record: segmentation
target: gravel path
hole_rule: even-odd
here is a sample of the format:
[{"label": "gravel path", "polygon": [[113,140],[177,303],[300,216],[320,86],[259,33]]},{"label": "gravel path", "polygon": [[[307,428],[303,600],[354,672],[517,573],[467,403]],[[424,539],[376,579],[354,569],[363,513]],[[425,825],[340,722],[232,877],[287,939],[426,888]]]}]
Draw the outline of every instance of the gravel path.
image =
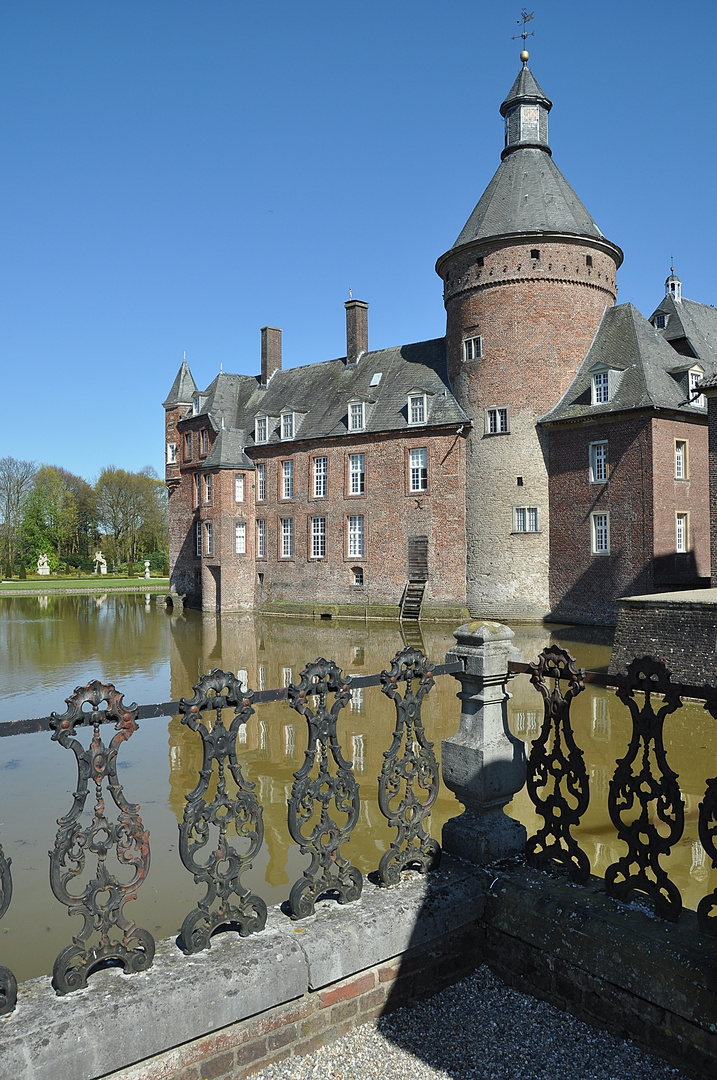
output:
[{"label": "gravel path", "polygon": [[551,1006],[508,987],[484,965],[468,978],[430,998],[402,1008],[354,1030],[337,1041],[309,1055],[280,1062],[253,1075],[252,1080],[435,1080],[454,1077],[460,1080],[682,1080],[687,1080],[684,1074],[627,1042],[595,1029]]}]

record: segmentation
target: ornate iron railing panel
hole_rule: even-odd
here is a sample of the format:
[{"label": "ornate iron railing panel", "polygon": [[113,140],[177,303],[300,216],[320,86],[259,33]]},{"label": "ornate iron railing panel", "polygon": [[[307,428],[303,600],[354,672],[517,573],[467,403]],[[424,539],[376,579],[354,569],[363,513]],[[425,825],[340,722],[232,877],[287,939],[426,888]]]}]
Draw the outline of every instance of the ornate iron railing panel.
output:
[{"label": "ornate iron railing panel", "polygon": [[[578,826],[589,804],[589,782],[582,751],[575,743],[570,717],[570,706],[573,699],[585,689],[584,670],[576,670],[574,658],[564,649],[554,646],[543,650],[536,664],[529,665],[531,681],[544,699],[544,719],[539,736],[532,744],[527,767],[527,789],[538,814],[544,818],[544,825],[527,842],[527,857],[531,865],[538,867],[554,864],[564,866],[573,881],[584,883],[590,875],[590,860],[571,833],[571,828]],[[561,693],[560,679],[569,683],[565,695]],[[552,690],[548,682],[551,678],[553,682]]]},{"label": "ornate iron railing panel", "polygon": [[[606,891],[615,898],[624,899],[634,888],[644,892],[654,900],[656,914],[673,921],[679,917],[682,905],[680,892],[660,864],[660,856],[667,855],[683,834],[684,809],[676,774],[667,763],[663,739],[664,718],[683,706],[678,691],[672,684],[670,673],[663,662],[650,657],[632,660],[628,666],[626,684],[618,689],[617,696],[629,708],[632,718],[632,734],[627,753],[619,762],[609,788],[608,804],[610,816],[620,839],[626,843],[629,852],[607,868],[605,875]],[[663,703],[656,714],[651,698],[655,693],[663,697]],[[635,692],[644,693],[644,703],[641,709],[634,697]]]},{"label": "ornate iron railing panel", "polygon": [[[17,984],[14,974],[7,968],[0,965],[0,1016],[11,1013],[16,1005],[17,995]],[[0,848],[0,920],[8,910],[12,896],[12,880],[10,868],[11,859],[5,856],[1,845]]]},{"label": "ornate iron railing panel", "polygon": [[[139,807],[127,802],[117,776],[117,756],[119,748],[137,730],[136,705],[125,706],[122,695],[112,685],[93,681],[75,691],[66,701],[68,708],[64,714],[52,713],[53,740],[75,753],[78,771],[78,781],[70,813],[58,820],[59,828],[51,858],[50,881],[54,896],[68,907],[68,915],[82,915],[85,923],[70,945],[58,955],[53,968],[53,982],[58,993],[63,994],[87,985],[88,976],[99,964],[114,961],[121,964],[126,972],[139,972],[149,968],[154,957],[155,945],[152,935],[124,916],[124,905],[134,899],[149,870],[150,858],[148,836],[139,817]],[[88,851],[98,858],[95,874],[79,894],[71,892],[68,886],[83,873]],[[133,877],[124,883],[108,869],[106,858],[112,849],[122,867],[132,868]],[[91,823],[85,828],[80,821],[91,782],[95,784],[95,803]],[[100,736],[100,724],[108,717],[114,719],[116,732],[109,745],[105,746]],[[120,814],[115,823],[106,816],[103,788],[104,781]],[[77,725],[93,727],[90,745],[86,750],[74,734]],[[88,940],[94,929],[100,935],[99,945],[89,946]],[[112,937],[112,929],[122,931],[121,941]],[[90,704],[90,712],[82,711],[85,704]]]},{"label": "ornate iron railing panel", "polygon": [[[437,841],[431,838],[426,829],[439,789],[439,769],[432,743],[426,739],[421,717],[422,700],[435,684],[427,659],[418,649],[408,647],[394,655],[390,670],[381,672],[382,692],[393,700],[396,712],[396,724],[390,749],[385,752],[378,793],[379,808],[397,834],[380,860],[378,874],[380,883],[387,886],[398,883],[402,870],[413,867],[425,873],[436,867],[440,860],[441,849]],[[401,695],[399,688],[401,682],[405,683],[405,693]],[[418,685],[415,692],[412,684],[417,681]]]},{"label": "ornate iron railing panel", "polygon": [[[303,854],[311,853],[311,863],[291,889],[288,905],[292,918],[305,918],[313,913],[316,900],[323,895],[333,895],[341,904],[357,900],[362,893],[363,881],[360,871],[341,856],[340,848],[349,838],[357,822],[359,813],[359,791],[352,765],[343,758],[337,735],[337,721],[340,710],[350,701],[350,678],[342,678],[341,670],[331,661],[320,658],[303,669],[299,683],[288,687],[288,704],[307,719],[308,741],[304,763],[296,773],[289,802],[288,819],[289,832]],[[335,820],[329,811],[332,803],[336,814],[347,816],[343,824]],[[335,699],[329,711],[326,702],[328,693],[334,693]],[[317,699],[313,710],[309,705],[308,697]],[[336,768],[335,775],[331,771],[331,758]]]},{"label": "ornate iron railing panel", "polygon": [[[197,786],[187,796],[183,819],[179,827],[179,850],[183,864],[193,874],[195,882],[207,885],[205,895],[183,921],[181,935],[184,950],[189,953],[210,947],[212,934],[220,927],[235,928],[242,937],[264,929],[268,910],[264,901],[242,884],[241,875],[250,868],[262,845],[264,834],[262,809],[254,793],[255,785],[244,778],[237,757],[237,739],[240,729],[254,712],[252,705],[253,691],[245,689],[234,674],[215,669],[198,680],[193,698],[180,700],[182,723],[201,735],[203,747],[203,760]],[[227,841],[227,833],[231,827],[246,845],[242,853]],[[206,798],[215,763],[217,770],[217,792],[209,803]],[[235,712],[229,727],[224,726],[222,710],[234,706]],[[209,844],[212,833],[218,834],[215,845],[208,851],[206,861],[197,858]],[[231,797],[227,790],[227,766],[236,787],[236,794]],[[202,710],[214,710],[214,721],[211,726],[201,716]]]},{"label": "ornate iron railing panel", "polygon": [[[699,806],[698,831],[700,841],[712,863],[712,867],[717,869],[717,777],[708,779],[704,797]],[[717,887],[712,892],[706,895],[700,900],[697,910],[698,925],[703,932],[710,936],[717,936]],[[717,719],[717,691],[711,687],[705,687],[706,702],[704,708],[713,718]]]}]

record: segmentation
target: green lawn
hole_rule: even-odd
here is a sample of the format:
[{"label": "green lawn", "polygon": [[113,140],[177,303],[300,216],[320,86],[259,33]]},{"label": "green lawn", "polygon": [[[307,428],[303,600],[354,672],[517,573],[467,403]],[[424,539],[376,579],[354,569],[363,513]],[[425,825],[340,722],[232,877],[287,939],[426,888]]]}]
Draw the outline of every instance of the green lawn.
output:
[{"label": "green lawn", "polygon": [[83,574],[82,578],[72,577],[65,578],[52,576],[43,578],[34,578],[25,580],[1,581],[0,586],[0,594],[21,591],[43,593],[59,590],[86,590],[90,588],[108,591],[115,589],[132,587],[140,590],[169,588],[169,578],[154,577],[147,579],[140,577],[120,577]]}]

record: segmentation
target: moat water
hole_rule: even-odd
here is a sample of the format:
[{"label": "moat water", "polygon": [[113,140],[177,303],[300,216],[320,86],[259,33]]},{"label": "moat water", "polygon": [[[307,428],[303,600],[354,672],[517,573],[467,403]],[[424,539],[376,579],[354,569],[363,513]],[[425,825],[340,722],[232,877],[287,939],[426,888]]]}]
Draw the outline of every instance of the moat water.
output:
[{"label": "moat water", "polygon": [[[156,606],[153,596],[109,594],[105,596],[14,597],[0,599],[0,722],[64,711],[64,700],[76,686],[94,679],[114,683],[128,703],[145,704],[188,697],[199,675],[215,667],[240,673],[253,689],[280,687],[297,680],[304,665],[320,656],[334,660],[345,673],[368,674],[381,671],[405,644],[398,624],[302,620],[207,614],[189,610],[175,618]],[[12,859],[13,899],[0,925],[0,963],[10,967],[21,980],[50,972],[56,955],[82,926],[79,917],[71,917],[50,891],[48,852],[54,844],[57,818],[69,811],[77,780],[74,754],[53,742],[48,732],[0,739],[0,845]],[[175,717],[146,720],[119,752],[119,774],[127,801],[140,804],[143,823],[150,830],[151,868],[136,900],[125,907],[126,915],[159,939],[176,935],[184,918],[204,893],[179,861],[177,840],[186,795],[197,783],[202,741]],[[245,882],[270,904],[282,902],[308,862],[289,839],[285,816],[294,773],[302,763],[306,742],[306,722],[284,702],[258,706],[239,747],[244,776],[255,783],[264,810],[265,844]],[[717,742],[713,722],[698,704],[688,704],[665,723],[665,740],[670,766],[679,774],[686,810],[685,835],[664,863],[691,908],[717,881],[697,840],[697,816],[707,777],[717,774]],[[574,701],[572,713],[577,744],[583,748],[591,785],[591,805],[577,834],[597,875],[624,852],[605,809],[615,759],[625,753],[630,733],[629,715],[612,692],[590,687]],[[362,799],[360,821],[343,853],[366,874],[374,869],[393,836],[377,807],[377,778],[394,729],[394,707],[376,687],[357,695],[338,721],[343,754],[354,763]],[[564,646],[587,668],[606,669],[610,654],[610,634],[603,629],[517,624],[515,643],[530,661],[551,641]],[[440,755],[441,740],[457,732],[459,720],[458,683],[443,675],[425,701],[423,713],[427,733]],[[509,720],[512,731],[527,742],[538,734],[543,702],[523,675],[512,682]],[[454,641],[450,624],[429,624],[422,628],[425,653],[439,664]],[[439,839],[443,823],[461,810],[451,792],[442,789],[432,817],[431,833]],[[508,809],[534,833],[540,824],[523,792]]]}]

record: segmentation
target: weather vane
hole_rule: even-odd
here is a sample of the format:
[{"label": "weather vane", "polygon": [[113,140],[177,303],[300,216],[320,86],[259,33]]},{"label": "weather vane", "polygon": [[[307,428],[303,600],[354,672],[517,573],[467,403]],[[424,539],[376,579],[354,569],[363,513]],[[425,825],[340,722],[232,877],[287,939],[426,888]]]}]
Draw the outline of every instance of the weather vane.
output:
[{"label": "weather vane", "polygon": [[[519,38],[523,38],[523,49],[525,52],[525,45],[528,36],[534,36],[535,31],[527,32],[526,29],[526,24],[534,18],[534,13],[528,13],[524,7],[521,14],[523,27],[521,34],[512,36],[512,40],[516,40]],[[521,23],[521,18],[516,22],[519,26]]]}]

